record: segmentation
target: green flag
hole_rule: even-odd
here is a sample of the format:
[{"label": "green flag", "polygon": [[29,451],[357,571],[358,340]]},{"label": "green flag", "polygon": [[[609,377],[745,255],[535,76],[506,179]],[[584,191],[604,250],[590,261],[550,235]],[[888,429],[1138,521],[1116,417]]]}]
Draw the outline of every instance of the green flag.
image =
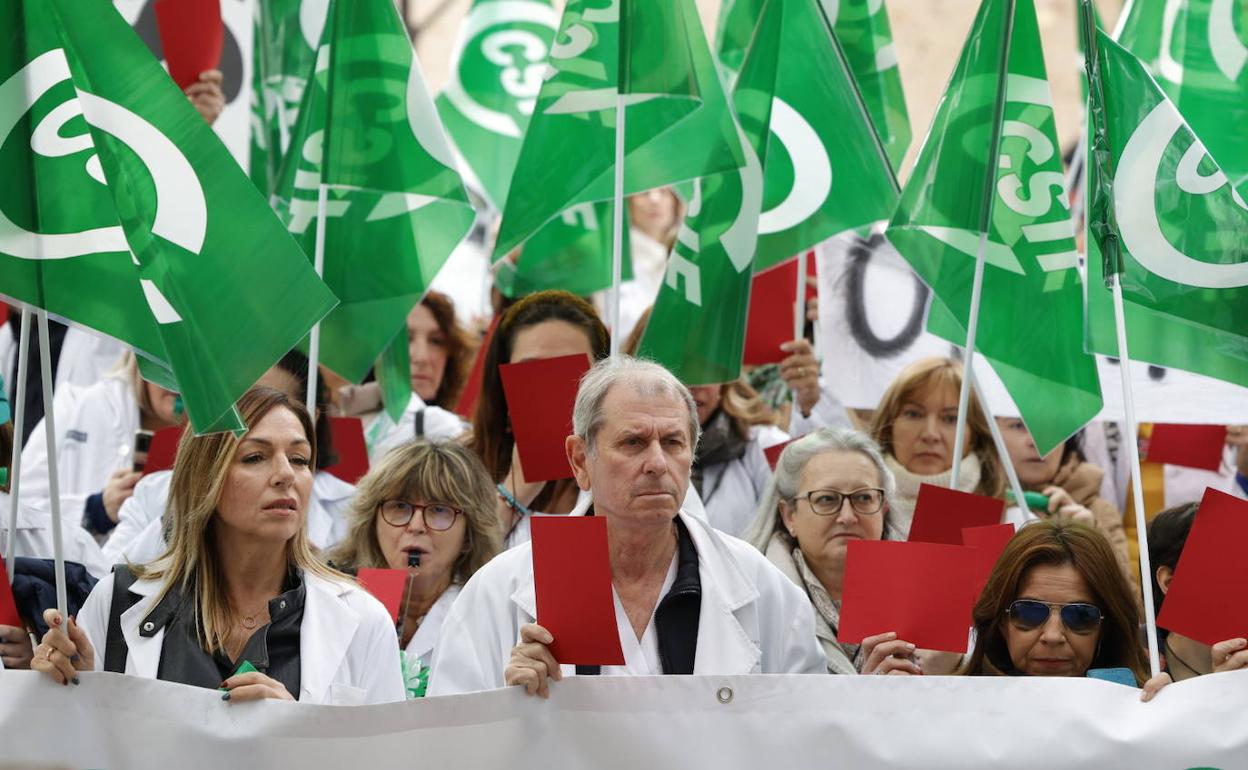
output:
[{"label": "green flag", "polygon": [[742,166],[742,153],[734,124],[692,0],[649,2],[619,0],[606,9],[585,0],[568,0],[550,58],[550,65],[516,165],[493,257],[499,260],[563,211],[583,203],[614,198],[616,109],[619,94],[625,103],[625,195]]},{"label": "green flag", "polygon": [[759,18],[758,30],[735,88],[734,107],[744,129],[738,128],[747,163],[740,169],[703,176],[697,180],[693,196],[668,263],[667,272],[639,345],[638,354],[662,364],[689,386],[735,381],[740,376],[763,189],[763,170],[780,52],[786,21],[784,10],[810,6],[816,0],[768,0]]},{"label": "green flag", "polygon": [[523,136],[535,107],[558,17],[549,0],[475,0],[463,22],[451,61],[447,85],[435,102],[448,133],[492,206],[502,211],[521,148]]},{"label": "green flag", "polygon": [[[501,260],[495,264],[494,284],[505,297],[514,298],[542,290],[561,289],[583,297],[612,286],[612,240],[613,202],[584,203],[566,210],[531,237],[520,250],[516,261]],[[625,210],[622,253],[622,280],[627,281],[633,278],[628,227],[628,214]]]},{"label": "green flag", "polygon": [[1103,406],[1094,358],[1083,350],[1082,290],[1049,89],[1033,0],[983,0],[886,236],[936,295],[928,319],[929,330],[959,345],[965,345],[976,259],[981,247],[985,256],[976,350],[988,358],[1007,388],[1042,453],[1049,451],[1093,418]]},{"label": "green flag", "polygon": [[[824,0],[823,7],[848,63],[894,171],[898,170],[911,141],[912,136],[887,9],[883,0]],[[716,39],[717,59],[730,74],[739,72],[764,0],[726,0],[721,7]]]},{"label": "green flag", "polygon": [[1201,138],[1241,194],[1248,197],[1248,142],[1245,138],[1248,124],[1248,4],[1241,0],[1131,0],[1117,36],[1118,43],[1144,62],[1163,90],[1195,133]]},{"label": "green flag", "polygon": [[1248,210],[1247,205],[1209,151],[1138,59],[1101,32],[1096,33],[1097,60],[1091,71],[1088,201],[1088,342],[1095,352],[1118,355],[1111,297],[1101,283],[1117,272],[1121,277],[1131,358],[1173,367],[1248,386]]},{"label": "green flag", "polygon": [[0,186],[0,285],[7,296],[120,339],[173,372],[195,431],[239,426],[232,403],[334,306],[334,299],[232,157],[108,0],[0,0],[6,45],[0,50],[0,165],[10,183]]},{"label": "green flag", "polygon": [[[326,201],[323,278],[342,302],[321,324],[320,361],[348,380],[359,382],[404,325],[408,312],[420,300],[444,262],[471,226],[474,216],[403,23],[391,0],[332,1],[313,77],[306,88],[291,148],[282,167],[276,206],[310,258],[316,253],[318,195],[324,189]],[[407,405],[387,402],[387,409],[397,413]],[[387,355],[383,361],[399,364],[400,355]]]}]

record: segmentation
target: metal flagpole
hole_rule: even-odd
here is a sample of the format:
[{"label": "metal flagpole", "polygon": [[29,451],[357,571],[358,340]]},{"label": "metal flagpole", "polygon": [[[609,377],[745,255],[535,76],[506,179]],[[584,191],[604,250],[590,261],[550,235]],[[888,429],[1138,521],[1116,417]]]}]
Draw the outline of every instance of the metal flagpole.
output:
[{"label": "metal flagpole", "polygon": [[53,546],[54,570],[56,588],[57,608],[63,621],[68,619],[65,571],[56,446],[56,434],[53,401],[53,387],[51,371],[51,350],[46,309],[36,310],[40,351],[40,361],[45,432],[48,456],[48,468]]},{"label": "metal flagpole", "polygon": [[[316,396],[317,392],[320,334],[320,321],[312,327],[309,340],[307,389],[305,404],[310,413],[315,411],[317,404]],[[322,182],[318,186],[317,225],[314,254],[314,268],[318,277],[323,277],[324,267],[325,234],[327,215],[327,185]]]},{"label": "metal flagpole", "polygon": [[969,368],[966,372],[967,378],[971,379],[974,390],[985,416],[993,442],[1000,457],[1017,504],[1021,511],[1025,514],[1027,510],[1024,491],[995,418],[979,380]]},{"label": "metal flagpole", "polygon": [[624,186],[624,173],[626,106],[624,94],[617,91],[615,138],[615,155],[612,248],[612,284],[608,296],[608,307],[610,334],[610,353],[612,357],[618,356],[621,343],[620,314],[620,300],[622,277],[622,269]]},{"label": "metal flagpole", "polygon": [[24,306],[21,312],[21,328],[19,340],[18,355],[17,380],[14,393],[15,400],[12,455],[10,469],[10,505],[7,541],[5,550],[7,573],[11,583],[14,578],[17,515],[19,508],[21,453],[24,437],[25,403],[27,394],[27,381],[31,312],[29,307]]}]

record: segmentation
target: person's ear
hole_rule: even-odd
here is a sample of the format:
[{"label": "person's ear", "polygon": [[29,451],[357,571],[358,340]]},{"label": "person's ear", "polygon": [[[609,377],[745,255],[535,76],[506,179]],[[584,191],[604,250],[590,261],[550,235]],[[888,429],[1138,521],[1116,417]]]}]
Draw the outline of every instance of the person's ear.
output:
[{"label": "person's ear", "polygon": [[1167,565],[1163,565],[1156,568],[1155,574],[1158,585],[1163,595],[1168,593],[1169,587],[1175,571]]},{"label": "person's ear", "polygon": [[591,491],[590,475],[588,469],[588,448],[584,440],[578,436],[572,435],[565,438],[565,450],[576,481],[579,488],[584,491]]},{"label": "person's ear", "polygon": [[784,526],[791,536],[795,536],[795,524],[794,522],[796,510],[788,501],[781,499],[778,504],[779,512]]}]

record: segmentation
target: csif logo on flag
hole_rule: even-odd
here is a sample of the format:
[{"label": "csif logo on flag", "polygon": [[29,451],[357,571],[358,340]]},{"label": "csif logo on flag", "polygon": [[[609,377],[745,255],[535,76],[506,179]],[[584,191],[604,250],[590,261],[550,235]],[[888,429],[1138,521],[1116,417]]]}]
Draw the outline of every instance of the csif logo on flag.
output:
[{"label": "csif logo on flag", "polygon": [[1204,27],[1188,24],[1189,0],[1166,0],[1163,12],[1159,55],[1154,67],[1161,78],[1175,85],[1181,85],[1193,75],[1200,77],[1210,74],[1189,72],[1182,58],[1175,59],[1176,37],[1181,45],[1192,46],[1191,36],[1200,32],[1205,33],[1208,52],[1218,73],[1232,83],[1237,81],[1248,63],[1248,47],[1236,32],[1236,0],[1211,0],[1208,4]]},{"label": "csif logo on flag", "polygon": [[[196,255],[202,250],[207,229],[207,207],[204,192],[193,167],[177,146],[151,123],[120,104],[78,89],[75,98],[67,99],[46,114],[30,134],[30,149],[35,155],[51,158],[70,156],[95,147],[89,132],[68,137],[61,133],[65,124],[82,115],[91,125],[109,134],[130,149],[148,170],[155,189],[156,208],[150,232]],[[74,232],[49,233],[29,231],[15,223],[0,210],[0,253],[31,260],[70,259],[98,253],[127,252],[138,267],[120,224],[91,227]],[[16,109],[0,109],[0,147],[5,143],[18,124],[45,94],[72,78],[64,49],[58,48],[44,52],[0,84],[0,104]],[[152,281],[140,278],[139,282],[153,316],[159,324],[176,323],[183,320]],[[85,173],[99,184],[108,185],[97,153],[86,159]]]}]

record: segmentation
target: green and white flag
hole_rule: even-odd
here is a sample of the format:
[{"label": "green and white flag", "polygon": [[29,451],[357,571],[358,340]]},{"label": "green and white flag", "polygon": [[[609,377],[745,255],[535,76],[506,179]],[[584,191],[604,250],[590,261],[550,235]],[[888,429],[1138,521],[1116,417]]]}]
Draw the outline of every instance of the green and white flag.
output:
[{"label": "green and white flag", "polygon": [[9,183],[0,186],[0,283],[6,296],[124,341],[174,374],[195,432],[240,427],[232,407],[236,399],[333,307],[336,301],[233,158],[108,0],[0,0],[0,16],[7,42],[0,54],[0,164]]},{"label": "green and white flag", "polygon": [[502,211],[521,149],[524,133],[536,105],[558,19],[550,0],[475,0],[460,28],[444,90],[435,101],[448,134],[492,206]]},{"label": "green and white flag", "polygon": [[1092,69],[1088,209],[1088,344],[1095,352],[1118,355],[1110,292],[1104,290],[1103,281],[1117,273],[1122,281],[1130,357],[1162,366],[1175,367],[1248,387],[1248,207],[1212,154],[1137,58],[1098,30],[1096,66]]},{"label": "green and white flag", "polygon": [[[823,7],[852,72],[873,124],[882,141],[894,171],[898,170],[911,141],[912,136],[888,14],[884,0],[824,0]],[[721,7],[717,33],[717,57],[724,69],[735,75],[740,69],[764,0],[726,0]]]},{"label": "green and white flag", "polygon": [[1248,4],[1242,0],[1131,0],[1125,10],[1116,40],[1143,62],[1195,133],[1199,135],[1242,196],[1248,196],[1248,86]]},{"label": "green and white flag", "polygon": [[1042,453],[1052,449],[1094,417],[1103,407],[1095,361],[1083,348],[1082,289],[1049,88],[1033,0],[984,0],[975,20],[886,235],[934,293],[927,329],[959,345],[965,345],[976,259],[982,247],[985,258],[976,350],[987,357],[1007,388]]},{"label": "green and white flag", "polygon": [[[475,217],[404,26],[391,0],[333,0],[311,80],[308,84],[276,194],[277,209],[310,258],[315,258],[319,195],[323,184],[327,194],[323,279],[342,302],[321,324],[320,361],[350,381],[360,381],[403,327],[409,310],[418,303],[451,252],[469,230]],[[397,367],[403,363],[397,351],[384,360]],[[398,412],[407,405],[389,402],[386,409]]]},{"label": "green and white flag", "polygon": [[[561,289],[584,297],[612,286],[612,238],[613,202],[583,203],[566,210],[531,237],[521,248],[515,262],[503,260],[495,264],[494,284],[505,297],[513,298],[548,289]],[[622,255],[622,281],[633,279],[628,224],[628,213],[626,209],[624,216]]]},{"label": "green and white flag", "polygon": [[568,0],[549,59],[550,66],[525,137],[510,188],[494,253],[497,261],[564,211],[582,204],[614,198],[616,111],[620,94],[624,95],[625,121],[624,191],[626,195],[708,174],[739,168],[744,160],[732,117],[702,31],[693,0],[650,2],[619,0],[606,7],[587,0]]}]

